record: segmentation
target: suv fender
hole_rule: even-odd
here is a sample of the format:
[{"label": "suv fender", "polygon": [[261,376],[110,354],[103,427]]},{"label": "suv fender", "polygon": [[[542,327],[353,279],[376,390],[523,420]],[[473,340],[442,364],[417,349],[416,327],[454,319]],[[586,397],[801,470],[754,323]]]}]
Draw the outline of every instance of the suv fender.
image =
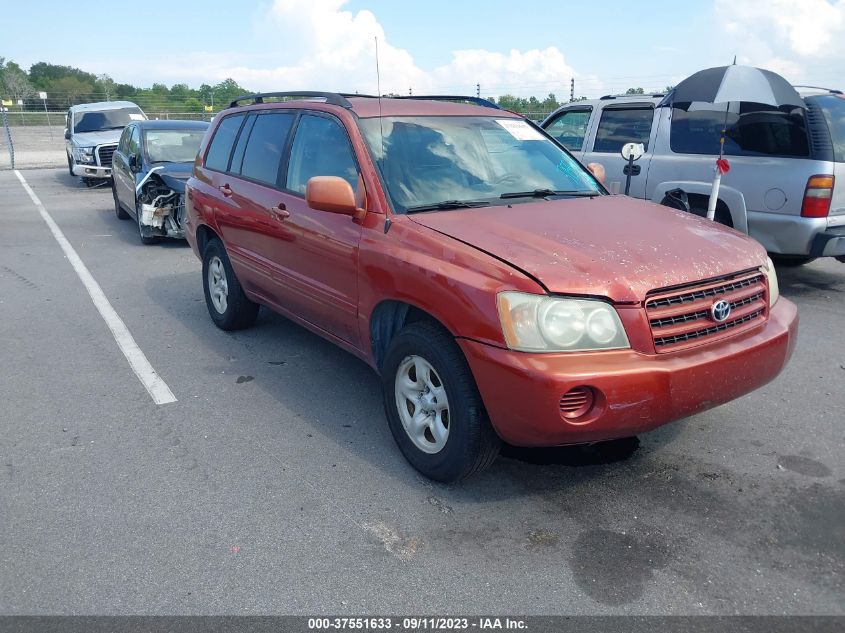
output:
[{"label": "suv fender", "polygon": [[[739,190],[722,184],[719,190],[719,200],[725,204],[731,216],[733,228],[743,233],[748,234],[747,210],[744,196]],[[698,181],[665,181],[656,185],[651,194],[651,201],[659,204],[669,190],[681,189],[688,194],[701,195],[709,198],[713,183]]]}]

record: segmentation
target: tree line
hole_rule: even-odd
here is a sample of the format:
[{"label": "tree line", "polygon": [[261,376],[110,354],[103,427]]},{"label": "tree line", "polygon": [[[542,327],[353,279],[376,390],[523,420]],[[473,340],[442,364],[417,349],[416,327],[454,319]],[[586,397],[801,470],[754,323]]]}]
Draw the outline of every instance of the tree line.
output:
[{"label": "tree line", "polygon": [[236,97],[248,94],[250,90],[239,85],[234,79],[228,78],[215,85],[203,84],[194,89],[185,84],[175,84],[169,87],[162,83],[153,83],[151,87],[145,88],[116,82],[107,74],[96,75],[73,67],[40,62],[33,64],[27,72],[13,61],[0,56],[0,96],[5,100],[12,100],[16,106],[19,100],[24,101],[24,109],[43,109],[43,103],[38,97],[39,92],[47,92],[47,107],[52,110],[63,110],[72,105],[97,101],[126,100],[134,102],[143,109],[158,112],[203,112],[207,106],[213,106],[214,111],[220,110]]},{"label": "tree line", "polygon": [[[210,108],[216,113],[235,98],[253,91],[239,85],[234,79],[228,78],[215,85],[203,84],[196,89],[180,82],[169,87],[162,83],[153,83],[150,88],[137,87],[130,84],[116,82],[107,74],[96,75],[73,67],[40,62],[32,65],[28,71],[12,61],[0,56],[0,97],[17,105],[19,99],[24,102],[24,109],[42,109],[44,104],[37,98],[40,91],[48,93],[47,107],[52,110],[63,110],[72,105],[96,101],[125,100],[134,102],[147,112],[202,112]],[[502,108],[521,113],[549,113],[568,101],[558,101],[554,93],[549,93],[544,99],[532,96],[525,98],[508,94],[488,98]],[[629,88],[625,94],[644,94],[643,88]],[[575,100],[583,100],[587,97],[579,97]]]}]

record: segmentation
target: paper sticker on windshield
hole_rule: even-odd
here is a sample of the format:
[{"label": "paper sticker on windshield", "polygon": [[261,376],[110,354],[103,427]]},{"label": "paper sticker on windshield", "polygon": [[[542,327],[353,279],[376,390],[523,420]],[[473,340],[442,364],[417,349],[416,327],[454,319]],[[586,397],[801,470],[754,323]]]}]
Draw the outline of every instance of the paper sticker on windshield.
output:
[{"label": "paper sticker on windshield", "polygon": [[140,121],[141,121],[145,120],[144,116],[141,114],[134,113],[130,113],[129,116],[131,120]]},{"label": "paper sticker on windshield", "polygon": [[517,119],[496,120],[496,122],[518,140],[542,140],[545,138],[538,131],[530,126],[526,121]]}]

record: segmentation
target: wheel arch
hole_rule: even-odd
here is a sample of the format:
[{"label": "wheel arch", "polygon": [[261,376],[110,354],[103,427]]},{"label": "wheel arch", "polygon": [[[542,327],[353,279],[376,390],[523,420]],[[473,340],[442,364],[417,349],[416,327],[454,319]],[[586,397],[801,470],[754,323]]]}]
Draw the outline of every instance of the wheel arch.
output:
[{"label": "wheel arch", "polygon": [[[748,235],[747,209],[744,195],[738,190],[732,187],[722,185],[719,190],[719,198],[717,204],[717,211],[724,209],[729,215],[733,228]],[[712,183],[700,181],[665,181],[656,185],[651,195],[651,201],[659,204],[669,190],[680,189],[687,193],[690,198],[694,198],[700,201],[704,198],[706,207],[706,202],[709,198],[712,187]]]},{"label": "wheel arch", "polygon": [[454,337],[454,333],[438,318],[426,310],[405,301],[393,299],[386,299],[379,302],[372,311],[369,321],[369,340],[371,356],[375,370],[380,373],[386,353],[391,341],[402,328],[412,323],[422,321],[433,323],[441,328],[450,335]]},{"label": "wheel arch", "polygon": [[213,239],[220,239],[220,236],[209,226],[205,224],[200,224],[197,229],[195,234],[198,253],[202,256],[205,248],[209,241]]}]

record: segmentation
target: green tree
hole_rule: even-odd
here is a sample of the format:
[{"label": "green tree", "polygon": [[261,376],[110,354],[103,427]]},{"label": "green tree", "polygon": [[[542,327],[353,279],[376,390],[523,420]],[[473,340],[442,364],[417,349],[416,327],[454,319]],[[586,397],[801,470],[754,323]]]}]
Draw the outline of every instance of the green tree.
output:
[{"label": "green tree", "polygon": [[28,78],[27,74],[19,65],[12,61],[5,62],[5,58],[0,57],[0,91],[3,97],[15,100],[22,99],[26,99],[34,95],[35,91]]},{"label": "green tree", "polygon": [[83,103],[96,100],[97,99],[93,96],[94,88],[93,82],[87,82],[75,76],[65,76],[51,81],[48,93],[53,103],[62,103],[66,105],[72,105],[78,103]]},{"label": "green tree", "polygon": [[625,94],[632,95],[639,95],[644,94],[644,92],[643,88],[639,87],[635,88],[631,88],[627,89]]}]

